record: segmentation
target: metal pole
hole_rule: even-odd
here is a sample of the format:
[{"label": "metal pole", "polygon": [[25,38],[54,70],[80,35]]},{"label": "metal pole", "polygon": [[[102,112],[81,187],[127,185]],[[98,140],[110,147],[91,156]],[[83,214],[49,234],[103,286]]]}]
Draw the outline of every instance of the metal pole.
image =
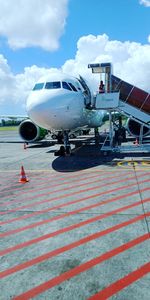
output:
[{"label": "metal pole", "polygon": [[142,144],[143,138],[143,129],[144,125],[142,123],[140,129],[139,143],[140,144]]},{"label": "metal pole", "polygon": [[112,114],[110,110],[109,112],[109,134],[110,142],[110,146],[112,149],[113,141],[113,131],[112,118]]}]

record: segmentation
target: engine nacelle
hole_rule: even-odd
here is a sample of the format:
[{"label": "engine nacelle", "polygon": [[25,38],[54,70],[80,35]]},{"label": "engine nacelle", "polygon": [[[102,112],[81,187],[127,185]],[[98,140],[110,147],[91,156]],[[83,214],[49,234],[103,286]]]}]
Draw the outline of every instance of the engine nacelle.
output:
[{"label": "engine nacelle", "polygon": [[[136,121],[132,119],[128,119],[127,122],[126,126],[128,131],[130,135],[137,137],[141,136],[140,135],[140,130],[142,125]],[[143,136],[148,136],[146,135],[150,134],[150,129],[148,127],[144,126],[143,129]]]},{"label": "engine nacelle", "polygon": [[19,133],[22,139],[27,142],[33,142],[41,140],[45,137],[48,132],[47,131],[47,130],[40,127],[39,127],[30,120],[25,120],[20,124],[19,129]]}]

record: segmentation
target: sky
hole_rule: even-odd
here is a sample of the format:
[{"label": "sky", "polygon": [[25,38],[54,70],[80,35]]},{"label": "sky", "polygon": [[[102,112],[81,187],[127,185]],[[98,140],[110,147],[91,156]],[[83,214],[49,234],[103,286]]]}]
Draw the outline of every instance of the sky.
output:
[{"label": "sky", "polygon": [[41,0],[13,0],[13,5],[11,0],[0,0],[0,115],[26,115],[25,105],[28,94],[33,87],[36,81],[43,75],[59,70],[69,74],[77,76],[79,74],[89,81],[90,86],[95,90],[97,86],[99,78],[87,67],[89,63],[111,62],[113,66],[113,74],[149,92],[150,92],[150,0]]}]

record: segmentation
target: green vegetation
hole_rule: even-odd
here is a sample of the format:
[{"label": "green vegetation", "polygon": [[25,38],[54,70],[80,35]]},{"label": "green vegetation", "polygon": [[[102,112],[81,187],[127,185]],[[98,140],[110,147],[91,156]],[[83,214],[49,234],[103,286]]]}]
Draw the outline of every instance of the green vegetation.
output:
[{"label": "green vegetation", "polygon": [[9,120],[5,119],[1,119],[0,122],[0,126],[4,127],[7,126],[5,127],[12,126],[10,127],[18,126],[21,122],[21,120],[17,120],[16,118],[14,119],[7,119]]},{"label": "green vegetation", "polygon": [[17,131],[18,130],[18,126],[3,126],[5,127],[0,127],[0,131]]},{"label": "green vegetation", "polygon": [[0,122],[0,131],[16,131],[18,130],[18,126],[21,122],[20,120],[14,119],[10,120],[12,119],[6,120],[8,119],[1,119]]}]

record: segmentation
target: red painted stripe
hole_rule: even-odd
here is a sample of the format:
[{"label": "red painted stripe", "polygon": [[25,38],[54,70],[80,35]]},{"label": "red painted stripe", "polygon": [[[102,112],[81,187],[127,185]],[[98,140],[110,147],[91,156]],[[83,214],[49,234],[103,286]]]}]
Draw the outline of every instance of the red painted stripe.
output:
[{"label": "red painted stripe", "polygon": [[[130,185],[118,188],[112,189],[113,190],[106,191],[96,194],[85,197],[80,199],[65,203],[59,205],[44,209],[45,210],[38,211],[15,218],[8,220],[0,222],[0,225],[8,224],[13,222],[21,220],[30,218],[37,215],[57,209],[74,204],[76,204],[89,199],[92,199],[98,196],[105,195],[108,193],[114,192],[115,191],[119,189],[119,190],[130,187],[136,185],[136,183]],[[118,196],[119,197],[114,197],[108,200],[105,200],[97,204],[98,203],[91,205],[93,206],[87,206],[88,209],[90,209],[103,204],[118,200],[123,199],[121,198],[126,197],[126,195],[131,195],[131,193],[135,193],[136,192],[132,192],[125,195]],[[150,187],[146,187],[143,191],[149,190],[150,188]],[[58,200],[60,199],[55,198],[53,200]],[[0,237],[4,236],[0,234]],[[86,206],[84,209],[83,210],[85,210]],[[141,182],[146,182],[144,181],[143,181]],[[79,210],[78,213],[80,210],[80,208]],[[139,192],[138,190],[137,192]],[[82,210],[81,208],[81,212]],[[60,197],[61,199],[61,196]]]},{"label": "red painted stripe", "polygon": [[[68,194],[46,200],[39,201],[38,203],[38,205],[41,204],[45,203],[59,200],[71,196],[85,192],[101,188],[102,187],[106,186],[106,184],[102,185],[104,186],[99,186],[88,188],[84,190],[81,190]],[[8,220],[0,222],[0,225],[5,225],[3,224],[11,223],[16,221],[21,220],[28,218],[29,218],[38,214],[41,214],[55,209],[60,207],[56,206],[47,209],[32,213]],[[99,193],[98,196],[102,195],[106,195],[106,194],[125,189],[137,185],[137,182],[134,183],[126,186],[124,186],[118,187],[110,190]],[[37,204],[37,203],[33,203],[31,204],[26,206],[26,208],[33,207],[31,206],[37,205]],[[5,212],[5,214],[9,212],[13,212],[19,210],[23,208],[25,208],[25,206],[19,209],[8,211]],[[147,179],[139,182],[139,184],[147,182],[149,182],[149,179]],[[66,206],[67,206],[71,205],[69,203],[67,204],[61,204],[60,208],[61,207]],[[77,200],[77,202],[80,202],[84,200],[86,198]],[[96,195],[92,195],[91,198],[94,198],[95,196]],[[111,183],[111,185],[117,183],[115,182],[116,183]],[[87,196],[86,200],[88,198]],[[72,202],[71,203],[72,205]]]},{"label": "red painted stripe", "polygon": [[[66,178],[74,178],[88,174],[89,174],[89,172],[85,171],[74,172],[72,176],[71,174],[65,172],[60,174],[60,173],[51,174],[42,170],[36,174],[28,170],[26,170],[26,171],[31,178],[34,183],[38,182],[39,185],[39,182],[44,181],[44,182],[48,180],[53,181],[53,177],[55,181],[56,180],[58,179],[63,180]],[[2,186],[8,188],[6,187],[12,186],[12,182],[13,184],[17,184],[16,179],[14,182],[14,178],[19,178],[17,177],[21,175],[20,174],[18,170],[16,170],[17,174],[13,172],[10,176],[4,177],[0,179],[0,181],[2,184],[6,181],[8,181],[7,184],[8,185]],[[101,176],[101,172],[104,174],[111,173],[112,175],[112,171],[108,171],[94,170],[95,171],[90,171],[90,174],[93,173],[100,173]],[[124,170],[120,170],[123,174],[124,172],[125,171],[129,171],[128,170]],[[129,172],[132,174],[133,173],[133,169]],[[139,171],[143,172],[146,170],[141,170]],[[115,172],[117,171],[113,170],[114,173],[117,173]],[[9,182],[11,181],[10,185],[9,186]],[[39,176],[40,174],[41,172],[41,176]],[[1,170],[0,172],[1,174]],[[44,173],[44,177],[43,175]]]},{"label": "red painted stripe", "polygon": [[147,215],[140,215],[127,221],[123,222],[112,227],[110,227],[104,230],[88,236],[72,243],[62,247],[54,250],[42,255],[23,263],[13,267],[0,272],[0,278],[3,278],[14,273],[22,270],[26,268],[30,267],[34,265],[42,262],[48,259],[63,253],[77,247],[82,245],[88,242],[96,239],[101,237],[118,230],[122,228],[137,222],[143,219],[148,216],[150,216],[150,213],[145,214]]},{"label": "red painted stripe", "polygon": [[[62,175],[59,176],[58,174],[51,176],[46,176],[46,173],[41,171],[41,176],[37,175],[37,176],[28,170],[26,172],[29,178],[30,178],[30,182],[37,184],[38,186],[41,185],[47,185],[53,183],[51,182],[62,181],[67,180],[71,178],[78,178],[84,176],[90,175],[93,174],[97,174],[97,176],[106,176],[114,174],[115,176],[116,172],[118,175],[118,170],[105,171],[99,170],[90,171],[90,173],[88,171],[84,172],[74,172],[74,174],[72,175],[63,173],[63,177]],[[17,190],[21,190],[20,185],[19,183],[18,185],[18,181],[20,174],[21,173],[15,174],[13,173],[10,178],[8,175],[3,182],[1,179],[0,181],[3,186],[0,187],[0,193],[4,193],[5,191],[2,189],[10,189],[14,191]],[[119,170],[120,175],[123,176],[127,174],[133,175],[133,170],[125,169],[124,170],[123,168]],[[146,171],[148,175],[149,173],[148,171],[144,169],[145,170],[138,170],[138,175],[139,173],[141,174]],[[30,188],[30,184],[26,186],[26,190],[31,190]],[[7,182],[7,184],[5,186],[4,184],[6,180]],[[13,178],[17,177],[16,178],[16,179]]]},{"label": "red painted stripe", "polygon": [[[100,188],[111,185],[118,183],[124,182],[129,180],[128,176],[126,179],[122,179],[118,181],[118,180],[116,181],[107,183],[93,187],[94,186],[85,189],[73,192],[69,194],[66,194],[55,198],[58,199],[60,199],[60,197],[67,197],[68,195],[71,196],[77,194],[83,193],[84,192],[89,191]],[[17,208],[1,212],[0,213],[1,215],[6,214],[13,212],[20,211],[20,210],[35,206],[42,204],[46,202],[50,202],[56,199],[54,198],[53,199],[49,199],[33,202],[29,204],[22,206],[17,207]],[[99,180],[96,181],[92,182],[87,184],[87,183],[80,184],[78,185],[74,185],[70,187],[60,188],[62,189],[51,191],[43,194],[39,194],[37,197],[36,195],[30,199],[34,198],[33,199],[44,196],[45,195],[56,193],[72,189],[83,186],[86,186],[92,184],[96,182],[99,182]],[[131,180],[135,180],[135,176],[134,176],[129,179]],[[147,175],[142,175],[142,177],[148,175],[146,174]],[[133,184],[137,184],[137,182]],[[119,189],[119,188],[120,187],[116,188]],[[121,176],[116,176],[119,177]],[[101,181],[103,181],[102,179]],[[122,186],[121,188],[123,188]]]},{"label": "red painted stripe", "polygon": [[[80,179],[82,178],[80,178],[76,180],[74,180],[73,183],[76,182],[80,182],[80,185],[74,185],[70,187],[65,188],[60,190],[55,190],[53,191],[50,189],[58,186],[71,184],[69,183],[73,181],[68,181],[54,185],[50,185],[48,186],[49,189],[50,191],[40,194],[38,192],[37,196],[35,193],[34,196],[28,197],[26,195],[25,202],[27,202],[33,199],[45,196],[58,192],[66,190],[70,190],[70,189],[86,185],[107,180],[113,178],[121,177],[120,176],[120,174],[116,176],[111,176],[104,179],[103,178],[101,179],[99,178],[98,180],[86,183],[81,184],[81,180],[82,181],[89,179],[88,180],[94,177],[98,177],[100,175],[95,175],[88,177]],[[5,206],[5,207],[9,204],[20,203],[20,199],[16,199],[18,200],[9,201],[2,203],[0,203],[0,206]],[[26,192],[21,191],[21,196],[27,193],[31,192],[31,190]],[[38,191],[45,190],[47,187],[46,188],[44,187],[43,189],[39,188]],[[20,194],[17,193],[17,198]],[[36,191],[37,193],[37,189],[35,190],[34,188],[34,192]],[[125,178],[127,180],[128,178],[129,177]],[[22,199],[21,202],[22,204]],[[33,190],[32,191],[33,193]]]},{"label": "red painted stripe", "polygon": [[71,278],[76,276],[81,273],[86,271],[99,264],[123,252],[149,239],[149,233],[146,234],[135,239],[114,249],[103,254],[93,259],[74,268],[50,280],[39,285],[34,288],[27,291],[18,296],[14,297],[14,300],[17,300],[30,299],[38,295],[55,286],[60,284],[65,281],[70,279]]},{"label": "red painted stripe", "polygon": [[[70,187],[67,186],[67,187],[59,189],[60,190],[49,191],[45,193],[36,195],[33,196],[28,198],[27,201],[40,197],[45,196],[56,193],[57,192],[67,191],[72,189],[80,187],[85,186],[98,182],[103,181],[98,179],[99,180],[95,180],[89,183],[83,183],[78,185],[74,185]],[[31,203],[23,206],[20,206],[14,209],[9,210],[0,212],[1,215],[6,214],[17,211],[23,209],[31,207],[35,205],[38,205],[44,202],[44,201],[48,202],[54,200],[55,198],[51,199],[38,201],[34,202]],[[96,187],[97,189],[98,187],[100,188],[106,185],[106,186],[109,185],[114,184],[119,182],[121,181],[114,181],[116,182],[112,182],[101,185]],[[74,192],[70,193],[72,194],[63,195],[65,198],[68,195],[73,195],[77,193],[78,193],[83,191],[81,189],[80,191]],[[124,179],[122,179],[121,182],[123,182],[126,180]],[[93,187],[91,188],[89,188],[89,190],[93,189]],[[134,177],[130,179],[135,179]],[[60,197],[57,197],[57,199],[59,198],[60,200]],[[128,176],[126,179],[127,180],[128,180]],[[84,193],[86,191],[84,190],[83,190]],[[13,204],[12,202],[9,203]],[[118,175],[117,177],[119,177]],[[20,203],[20,200],[19,201]]]},{"label": "red painted stripe", "polygon": [[[46,212],[53,211],[51,210],[57,209],[74,204],[87,200],[95,198],[95,197],[103,195],[108,193],[114,191],[114,189],[109,191],[103,192],[96,194],[81,198],[81,199],[71,201],[66,203],[60,204],[59,205],[44,209],[45,210],[36,211],[32,213],[28,214],[25,214],[22,216],[15,218],[3,221],[0,222],[0,225],[8,224],[14,222],[25,219],[27,219],[40,214],[44,214]],[[48,201],[49,202],[60,200],[62,198],[66,197],[66,195],[64,195],[62,196],[53,198]],[[126,188],[126,185],[125,187],[121,187],[121,189]],[[112,184],[115,184],[115,182],[112,182]],[[6,210],[5,215],[7,212]],[[134,185],[136,184],[131,184]]]},{"label": "red painted stripe", "polygon": [[123,289],[130,285],[142,277],[149,273],[150,273],[150,262],[149,262],[145,264],[141,266],[141,267],[134,271],[122,278],[110,285],[98,293],[88,299],[89,300],[106,300]]},{"label": "red painted stripe", "polygon": [[[42,182],[35,182],[35,184],[37,183],[38,185],[38,187],[42,185],[44,185],[44,187],[42,188],[36,188],[33,190],[37,192],[39,191],[48,188],[56,187],[60,185],[67,184],[71,182],[74,182],[83,180],[83,178],[79,178],[80,176],[81,175],[75,176],[76,175],[65,178],[67,177],[66,176],[59,178],[59,175],[58,177],[51,180],[49,179],[43,178],[44,182],[40,183]],[[26,190],[22,190],[20,187],[20,183],[17,187],[18,188],[12,188],[12,186],[10,186],[10,190],[13,191],[19,191],[21,192],[16,194],[18,195],[27,194],[33,191],[28,185],[26,188]],[[102,172],[101,174],[97,174],[97,173],[92,176],[91,177],[91,173],[89,174],[90,176],[85,177],[85,180],[88,179],[95,177],[99,177],[103,175],[103,177],[105,173]],[[58,183],[58,184],[51,185],[52,182],[57,182],[59,181],[63,181],[62,183]],[[8,186],[5,187],[7,188],[6,192],[9,192],[9,190]],[[4,196],[3,195],[3,200],[6,197],[8,197],[8,195]],[[68,181],[64,183],[64,181],[68,180],[69,178],[69,181]],[[0,192],[0,193],[4,193],[4,191]],[[119,177],[117,176],[119,175],[115,176],[114,177]],[[70,180],[71,177],[73,180]],[[76,179],[76,180],[74,180],[74,177]],[[47,180],[49,180],[48,182],[47,184]],[[112,177],[113,179],[113,176],[111,176]],[[77,179],[76,178],[78,177],[78,179]],[[82,174],[81,176],[83,176]],[[16,184],[18,184],[17,182]],[[19,189],[18,187],[19,185]],[[130,172],[129,173],[130,175]],[[108,174],[107,175],[108,177]]]},{"label": "red painted stripe", "polygon": [[[134,195],[138,193],[138,191],[134,191],[125,195],[121,195],[117,197],[113,197],[107,200],[105,200],[101,202],[96,203],[92,205],[86,206],[82,208],[72,211],[66,213],[62,215],[57,216],[52,218],[48,218],[48,219],[33,223],[34,224],[27,225],[23,227],[18,228],[5,232],[4,232],[1,234],[0,235],[1,238],[4,237],[24,231],[35,227],[40,226],[44,224],[49,223],[56,220],[64,218],[71,215],[85,211],[99,206],[103,205],[120,200],[124,200],[124,198]],[[82,201],[86,199],[86,200],[91,198],[91,196],[88,196],[88,197],[78,200],[72,201],[72,203],[76,203]],[[145,188],[140,191],[142,192],[146,191],[150,189],[150,186],[149,188]],[[95,195],[96,198],[99,195]],[[49,209],[44,210],[47,211],[51,209]],[[37,212],[38,215],[41,212]],[[150,200],[145,200],[148,201]],[[93,196],[92,198],[94,198]],[[65,204],[64,205],[65,207]]]},{"label": "red painted stripe", "polygon": [[[36,178],[39,179],[38,182],[36,181],[34,182],[33,179],[34,179],[32,174],[28,174],[29,178],[31,177],[32,178],[32,182],[37,183],[39,185],[37,186],[44,185],[45,183],[45,187],[51,187],[50,185],[52,182],[68,180],[68,178],[70,183],[70,178],[74,178],[73,179],[84,175],[89,175],[89,173],[85,172],[81,174],[77,172],[77,174],[72,175],[68,174],[70,175],[59,176],[57,175],[52,178],[51,177],[46,178],[44,174],[44,178]],[[94,173],[94,174],[96,174],[91,177],[97,176],[96,177],[104,175],[108,176],[108,174],[112,174],[112,172],[100,171],[95,172],[94,170],[94,172],[90,172],[90,175]],[[20,189],[20,184],[18,185],[18,180],[17,181],[17,182],[13,182],[16,186],[17,184],[18,186],[19,188],[13,188],[12,186],[12,180],[10,185],[11,191],[16,191],[20,190]],[[24,194],[28,193],[28,192],[32,191],[29,185],[28,187],[27,185],[26,190],[25,192],[24,190]],[[5,188],[6,186],[7,191],[5,192],[9,192],[8,191],[9,186],[7,185],[2,187]],[[127,173],[126,171],[126,174],[132,174],[134,173],[130,171]],[[8,197],[8,195],[4,196],[3,197],[3,198]],[[4,193],[3,189],[0,193]],[[37,192],[40,189],[36,189]],[[89,178],[90,178],[90,176],[86,177]],[[18,177],[21,175],[17,175]],[[7,177],[7,181],[9,180]],[[124,174],[123,172],[122,176]],[[82,180],[82,178],[79,179]],[[11,177],[10,180],[12,179]],[[45,182],[40,182],[43,181]],[[64,183],[60,184],[61,185]],[[47,182],[48,180],[48,184]],[[101,174],[98,174],[99,173]],[[22,196],[22,193],[21,194]]]},{"label": "red painted stripe", "polygon": [[[5,249],[0,251],[0,255],[5,255],[12,252],[23,248],[42,241],[46,239],[48,239],[58,235],[61,234],[65,233],[72,230],[91,223],[108,217],[114,214],[116,214],[126,210],[137,206],[141,204],[141,200],[137,202],[132,204],[106,213],[102,215],[99,215],[90,219],[83,221],[77,224],[74,224],[65,228],[60,229],[54,232],[46,234],[34,239],[21,243],[11,247]],[[145,203],[150,201],[150,198],[143,200],[143,203]],[[61,217],[62,216],[57,216],[52,219],[60,219]]]},{"label": "red painted stripe", "polygon": [[[41,181],[52,180],[52,181],[56,180],[57,177],[60,181],[62,177],[63,178],[67,177],[70,178],[70,177],[64,174],[63,174],[64,176],[63,177],[60,173],[60,175],[56,174],[46,174],[47,172],[45,173],[44,171],[44,177],[43,179],[43,173],[41,169],[41,174],[42,176],[39,177],[38,175],[34,174],[28,170],[27,169],[28,177],[29,175],[32,179],[32,181],[38,181],[38,185],[40,180],[41,183]],[[4,186],[3,184],[4,189],[6,187],[6,188],[11,187],[13,190],[12,184],[17,185],[18,183],[18,178],[20,175],[19,171],[17,169],[17,174],[12,173],[11,176],[7,176],[4,181],[4,178],[2,183],[5,182],[5,181],[10,182],[11,182],[10,184],[8,183]],[[15,177],[15,181],[14,179]],[[38,173],[39,175],[39,172]]]}]

